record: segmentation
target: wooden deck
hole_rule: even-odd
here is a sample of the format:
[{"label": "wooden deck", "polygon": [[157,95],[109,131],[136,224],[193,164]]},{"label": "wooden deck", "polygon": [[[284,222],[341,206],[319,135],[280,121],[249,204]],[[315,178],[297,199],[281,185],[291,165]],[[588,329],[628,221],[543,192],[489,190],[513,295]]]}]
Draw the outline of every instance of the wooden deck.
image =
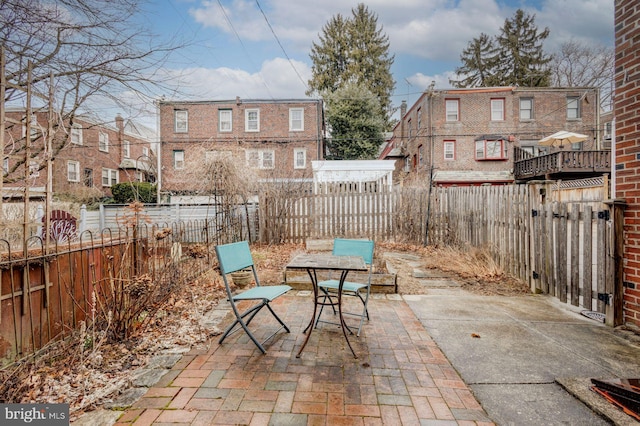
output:
[{"label": "wooden deck", "polygon": [[561,151],[539,156],[533,156],[521,150],[516,153],[514,164],[514,178],[518,181],[524,181],[536,179],[574,179],[598,176],[611,172],[611,151],[606,150],[592,151]]}]

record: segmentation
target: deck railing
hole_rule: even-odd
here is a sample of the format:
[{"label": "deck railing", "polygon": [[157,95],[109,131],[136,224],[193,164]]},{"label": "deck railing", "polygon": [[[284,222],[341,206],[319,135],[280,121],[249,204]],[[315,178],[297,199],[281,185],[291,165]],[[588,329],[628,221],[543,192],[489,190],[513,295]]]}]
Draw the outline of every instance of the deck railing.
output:
[{"label": "deck railing", "polygon": [[516,180],[526,180],[549,177],[558,178],[561,174],[587,176],[591,175],[594,176],[610,172],[611,168],[611,151],[604,150],[594,151],[560,151],[548,154],[537,156],[533,156],[520,148],[516,147],[514,151],[514,176]]}]

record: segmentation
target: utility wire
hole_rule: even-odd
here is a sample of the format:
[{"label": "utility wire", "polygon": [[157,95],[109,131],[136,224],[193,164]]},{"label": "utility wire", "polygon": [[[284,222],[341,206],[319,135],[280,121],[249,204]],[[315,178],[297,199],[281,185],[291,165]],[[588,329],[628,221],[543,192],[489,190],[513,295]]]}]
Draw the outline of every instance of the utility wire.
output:
[{"label": "utility wire", "polygon": [[[251,56],[245,46],[240,36],[233,25],[226,12],[220,0],[216,0],[226,20],[236,37],[240,43],[246,55],[251,63],[253,63]],[[270,89],[265,80],[260,76],[263,84],[268,92],[271,99],[275,99],[272,94]]]},{"label": "utility wire", "polygon": [[267,17],[260,4],[258,0],[255,1],[266,22],[270,30],[281,49],[284,55],[293,69],[297,76],[304,86],[308,92],[309,89],[306,83],[299,73],[295,66],[293,65],[292,61],[287,53],[275,32]]}]

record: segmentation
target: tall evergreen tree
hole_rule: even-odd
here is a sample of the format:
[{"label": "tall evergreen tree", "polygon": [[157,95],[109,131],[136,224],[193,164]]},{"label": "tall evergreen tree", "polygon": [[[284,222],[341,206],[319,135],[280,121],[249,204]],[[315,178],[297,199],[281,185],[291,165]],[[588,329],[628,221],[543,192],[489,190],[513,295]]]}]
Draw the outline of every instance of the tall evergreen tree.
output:
[{"label": "tall evergreen tree", "polygon": [[549,86],[551,72],[548,67],[551,57],[543,52],[543,42],[549,35],[549,29],[545,28],[542,32],[538,32],[535,22],[535,15],[529,15],[519,8],[512,19],[506,19],[500,33],[496,38],[499,48],[499,52],[497,60],[497,70],[496,74],[501,85],[516,85],[532,87],[544,87]]},{"label": "tall evergreen tree", "polygon": [[549,67],[551,57],[543,52],[543,41],[549,36],[549,28],[539,32],[535,24],[535,15],[530,15],[519,9],[511,19],[506,19],[499,35],[492,39],[485,34],[481,34],[479,38],[474,38],[463,51],[461,55],[462,65],[455,70],[459,78],[449,80],[456,87],[473,87],[506,86],[517,85],[527,87],[549,87],[551,74]]},{"label": "tall evergreen tree", "polygon": [[387,123],[391,115],[390,109],[391,103],[390,97],[395,85],[391,72],[394,56],[389,54],[389,39],[378,25],[377,16],[363,4],[359,4],[352,12],[352,18],[346,19],[339,14],[331,18],[323,28],[322,33],[319,37],[319,43],[313,43],[310,56],[313,63],[312,70],[312,76],[307,94],[330,92],[334,91],[348,82],[355,82],[363,85],[379,98],[380,112]]},{"label": "tall evergreen tree", "polygon": [[332,17],[327,24],[323,27],[321,36],[319,34],[319,44],[313,42],[310,57],[313,63],[312,68],[312,79],[308,82],[309,88],[306,95],[310,95],[314,92],[320,93],[326,91],[333,92],[338,88],[346,81],[349,58],[348,19],[347,20],[339,14]]},{"label": "tall evergreen tree", "polygon": [[466,87],[485,87],[490,85],[490,81],[495,67],[495,61],[497,57],[496,49],[491,38],[486,33],[481,33],[479,37],[473,39],[463,51],[460,57],[463,65],[454,70],[458,76],[464,76],[461,80],[450,79],[449,82],[455,87],[463,88]]},{"label": "tall evergreen tree", "polygon": [[362,84],[354,82],[347,82],[340,88],[332,92],[325,93],[327,123],[331,131],[331,137],[327,142],[327,159],[340,160],[374,159],[380,146],[384,141],[383,133],[385,125],[383,118],[378,112],[380,107],[378,97]]}]

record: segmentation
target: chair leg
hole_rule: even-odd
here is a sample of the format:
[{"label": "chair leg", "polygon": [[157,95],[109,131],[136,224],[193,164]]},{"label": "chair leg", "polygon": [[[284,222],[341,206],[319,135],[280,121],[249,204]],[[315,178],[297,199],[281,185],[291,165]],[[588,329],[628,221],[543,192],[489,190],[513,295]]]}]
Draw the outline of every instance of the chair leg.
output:
[{"label": "chair leg", "polygon": [[[266,351],[262,344],[256,339],[249,329],[248,326],[253,319],[262,308],[266,306],[271,313],[279,323],[281,326],[272,334],[265,339],[266,341],[275,335],[280,330],[284,328],[288,334],[290,330],[282,320],[271,307],[268,302],[264,302],[253,307],[241,314],[233,304],[233,310],[236,316],[236,320],[229,326],[221,337],[218,342],[220,344],[229,336],[242,328],[264,355]],[[239,324],[241,328],[235,327]],[[249,318],[245,321],[245,317]]]}]

